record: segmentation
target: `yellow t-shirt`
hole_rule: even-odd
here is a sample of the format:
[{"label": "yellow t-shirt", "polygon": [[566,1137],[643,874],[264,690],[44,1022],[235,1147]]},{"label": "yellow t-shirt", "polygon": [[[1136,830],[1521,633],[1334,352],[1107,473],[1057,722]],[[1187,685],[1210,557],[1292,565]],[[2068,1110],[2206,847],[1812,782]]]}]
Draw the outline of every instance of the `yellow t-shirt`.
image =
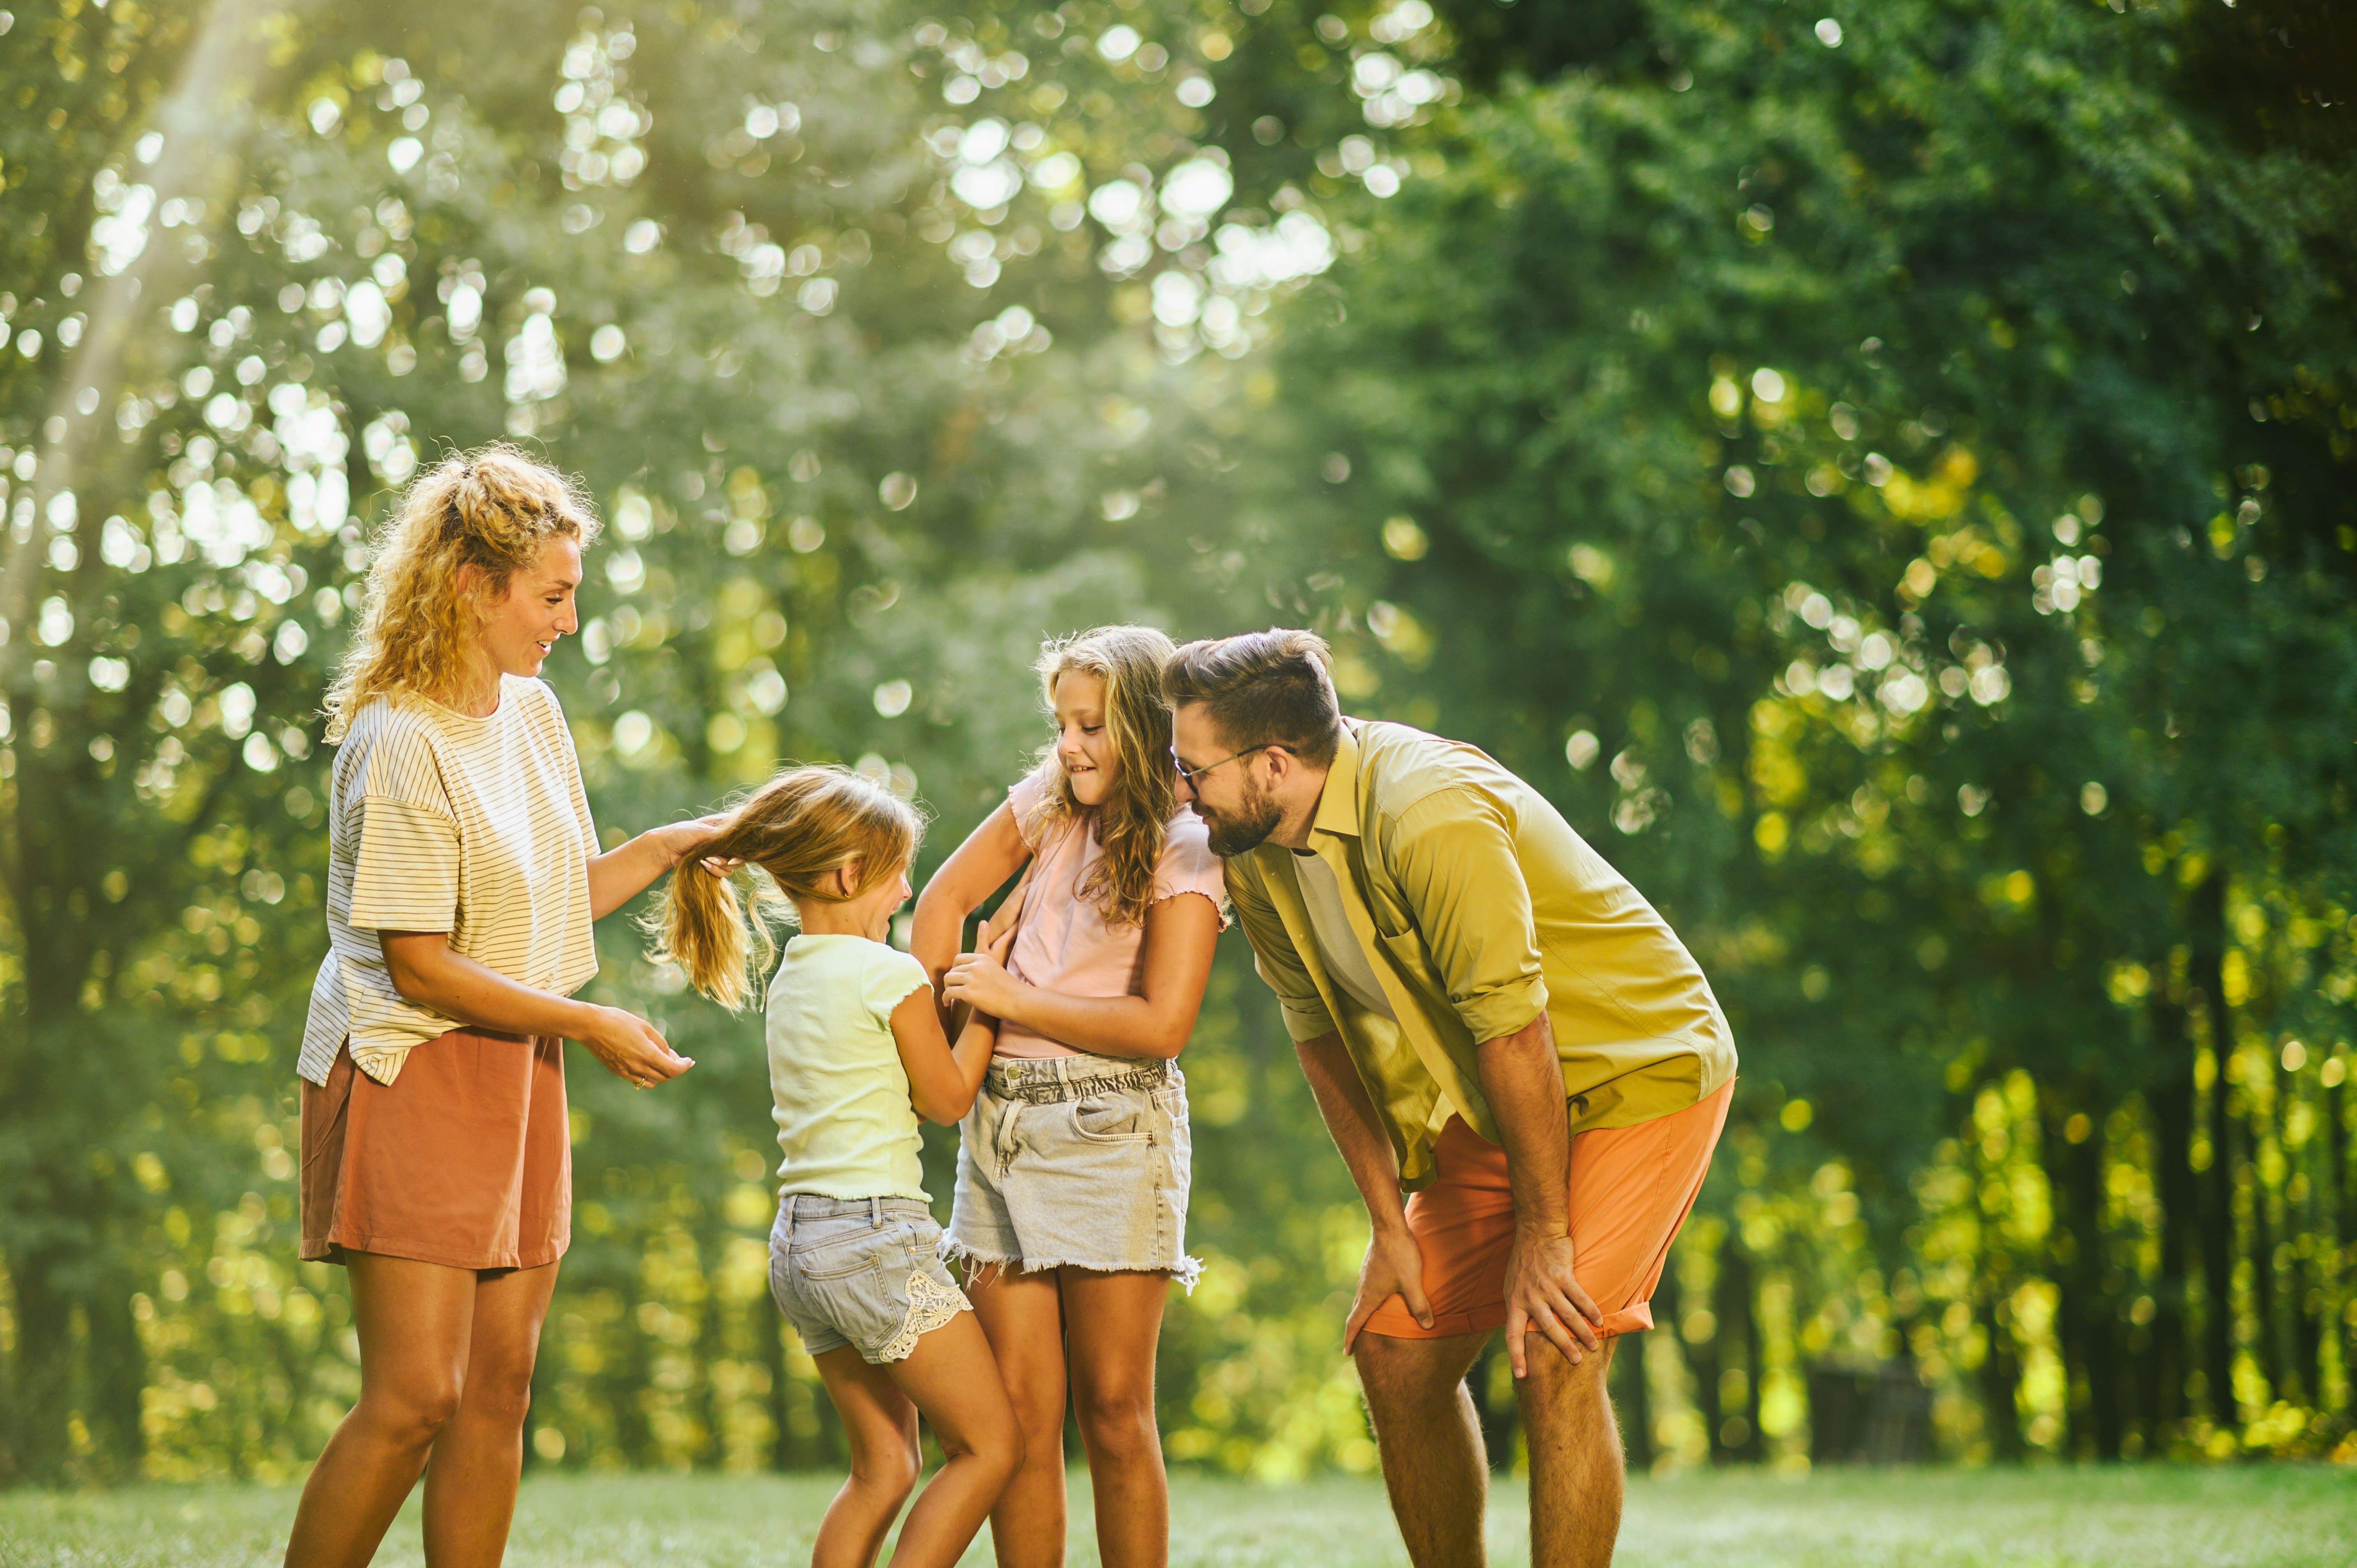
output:
[{"label": "yellow t-shirt", "polygon": [[920,1121],[889,1024],[890,1013],[914,992],[931,985],[920,961],[886,944],[853,935],[798,935],[789,942],[769,990],[765,1015],[769,1064],[780,1149],[780,1193],[809,1193],[839,1198],[900,1197],[931,1201],[922,1185]]}]

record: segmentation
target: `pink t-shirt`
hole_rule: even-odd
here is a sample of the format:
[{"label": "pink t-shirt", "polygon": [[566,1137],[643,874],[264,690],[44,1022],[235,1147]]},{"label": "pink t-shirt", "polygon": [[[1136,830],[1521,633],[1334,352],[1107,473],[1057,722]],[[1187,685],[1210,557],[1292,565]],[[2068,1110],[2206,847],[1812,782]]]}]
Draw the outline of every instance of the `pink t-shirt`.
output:
[{"label": "pink t-shirt", "polygon": [[[1107,922],[1098,904],[1080,897],[1077,889],[1103,855],[1092,817],[1067,821],[1051,828],[1042,843],[1032,840],[1031,817],[1044,797],[1045,783],[1037,772],[1011,787],[1008,797],[1017,822],[1035,857],[1017,936],[1006,964],[1010,973],[1028,983],[1070,995],[1107,997],[1142,993],[1143,928]],[[1209,897],[1227,921],[1222,861],[1209,850],[1207,827],[1192,811],[1182,808],[1170,821],[1157,873],[1156,901],[1192,892]],[[996,1047],[1001,1056],[1022,1058],[1063,1057],[1082,1053],[1017,1024],[1005,1023]]]}]

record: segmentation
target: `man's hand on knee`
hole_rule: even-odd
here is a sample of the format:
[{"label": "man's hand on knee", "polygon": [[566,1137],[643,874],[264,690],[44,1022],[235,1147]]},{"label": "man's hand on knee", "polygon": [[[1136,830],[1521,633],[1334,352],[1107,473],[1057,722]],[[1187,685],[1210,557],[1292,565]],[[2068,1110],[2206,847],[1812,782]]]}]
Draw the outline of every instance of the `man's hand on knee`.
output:
[{"label": "man's hand on knee", "polygon": [[1523,1379],[1529,1372],[1525,1332],[1540,1332],[1576,1367],[1602,1343],[1597,1329],[1603,1315],[1573,1274],[1574,1248],[1568,1235],[1532,1232],[1519,1228],[1508,1254],[1505,1287],[1507,1351],[1515,1379]]},{"label": "man's hand on knee", "polygon": [[1351,1309],[1346,1321],[1343,1348],[1350,1355],[1367,1320],[1394,1294],[1400,1295],[1421,1327],[1431,1329],[1434,1318],[1423,1284],[1423,1256],[1415,1236],[1404,1228],[1390,1230],[1379,1227],[1372,1237],[1362,1264]]}]

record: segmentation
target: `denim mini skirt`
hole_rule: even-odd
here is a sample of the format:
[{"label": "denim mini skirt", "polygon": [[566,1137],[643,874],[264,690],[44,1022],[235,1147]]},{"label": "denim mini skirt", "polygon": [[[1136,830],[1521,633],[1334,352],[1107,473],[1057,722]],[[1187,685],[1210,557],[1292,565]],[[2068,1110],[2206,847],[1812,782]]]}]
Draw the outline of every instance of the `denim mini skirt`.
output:
[{"label": "denim mini skirt", "polygon": [[922,1335],[944,1326],[971,1306],[940,1261],[941,1230],[925,1204],[913,1199],[883,1197],[847,1199],[792,1193],[783,1195],[770,1239],[770,1283],[773,1298],[813,1359],[850,1344],[871,1366],[898,1361],[911,1354]]},{"label": "denim mini skirt", "polygon": [[1166,1273],[1191,1290],[1200,1265],[1185,1251],[1185,1224],[1191,1170],[1191,1140],[1183,1075],[1170,1060],[1074,1056],[1041,1058],[999,1058],[992,1063],[974,1106],[962,1124],[953,1213],[942,1251],[973,1266],[999,1266],[1024,1273],[1069,1266],[1094,1272]]}]

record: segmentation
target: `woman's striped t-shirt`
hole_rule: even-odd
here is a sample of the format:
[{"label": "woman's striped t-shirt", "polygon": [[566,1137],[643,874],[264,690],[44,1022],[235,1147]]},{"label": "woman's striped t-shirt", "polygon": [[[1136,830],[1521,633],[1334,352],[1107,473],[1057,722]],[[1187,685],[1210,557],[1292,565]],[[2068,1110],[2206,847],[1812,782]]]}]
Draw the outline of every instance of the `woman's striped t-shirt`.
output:
[{"label": "woman's striped t-shirt", "polygon": [[597,843],[571,738],[554,693],[538,680],[503,676],[498,709],[479,719],[423,700],[373,700],[354,715],[331,769],[328,920],[330,946],[315,983],[297,1071],[322,1085],[347,1038],[356,1066],[382,1083],[393,1082],[408,1049],[461,1026],[399,995],[387,973],[378,931],[448,932],[450,949],[530,987],[567,995],[597,973],[587,866]]}]

